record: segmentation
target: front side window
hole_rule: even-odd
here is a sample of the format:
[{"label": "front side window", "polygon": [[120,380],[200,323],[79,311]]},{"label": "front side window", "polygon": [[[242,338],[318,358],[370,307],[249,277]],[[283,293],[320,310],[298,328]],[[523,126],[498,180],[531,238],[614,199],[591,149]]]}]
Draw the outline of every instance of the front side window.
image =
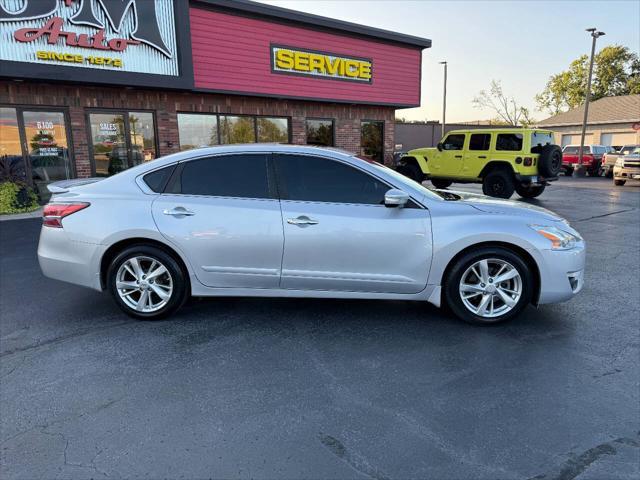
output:
[{"label": "front side window", "polygon": [[233,116],[220,116],[220,144],[226,144],[249,143],[256,143],[256,134],[255,117]]},{"label": "front side window", "polygon": [[289,122],[287,118],[267,117],[257,117],[257,124],[258,142],[263,143],[289,143]]},{"label": "front side window", "polygon": [[496,141],[496,150],[501,151],[521,151],[523,146],[523,135],[518,133],[510,133],[508,134],[498,134]]},{"label": "front side window", "polygon": [[218,144],[218,121],[216,115],[194,114],[185,114],[179,113],[177,116],[178,120],[179,142],[181,151],[214,145]]},{"label": "front side window", "polygon": [[239,155],[227,155],[211,157],[185,162],[178,180],[172,181],[168,191],[181,194],[246,198],[270,198],[268,185],[267,170],[267,156],[262,154],[243,154]]},{"label": "front side window", "polygon": [[330,119],[306,119],[306,143],[310,145],[327,146],[335,146],[334,137],[334,122]]},{"label": "front side window", "polygon": [[462,150],[464,146],[465,136],[464,134],[449,134],[442,143],[442,145],[444,150]]},{"label": "front side window", "polygon": [[481,151],[485,151],[489,150],[490,146],[491,138],[491,134],[472,134],[470,137],[469,150]]},{"label": "front side window", "polygon": [[353,167],[327,158],[311,156],[293,155],[276,155],[276,166],[281,187],[281,194],[284,199],[303,201],[341,203],[376,205],[384,205],[384,195],[389,190],[388,186],[369,174]]}]

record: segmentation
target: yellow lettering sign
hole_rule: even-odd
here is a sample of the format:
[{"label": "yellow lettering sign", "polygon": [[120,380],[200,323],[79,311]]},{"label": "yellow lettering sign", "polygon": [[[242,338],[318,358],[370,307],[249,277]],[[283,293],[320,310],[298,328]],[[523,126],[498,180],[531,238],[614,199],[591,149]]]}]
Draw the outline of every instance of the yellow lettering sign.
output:
[{"label": "yellow lettering sign", "polygon": [[346,57],[330,54],[278,47],[273,46],[272,51],[272,63],[274,72],[289,73],[295,73],[317,77],[341,79],[369,83],[372,79],[372,64],[370,60]]}]

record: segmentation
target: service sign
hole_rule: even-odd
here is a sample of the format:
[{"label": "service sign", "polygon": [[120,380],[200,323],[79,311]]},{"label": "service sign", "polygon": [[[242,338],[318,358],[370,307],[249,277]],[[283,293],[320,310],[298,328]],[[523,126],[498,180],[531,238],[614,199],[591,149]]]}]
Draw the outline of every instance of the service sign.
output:
[{"label": "service sign", "polygon": [[180,76],[178,59],[174,5],[173,0],[0,0],[0,60],[74,67],[78,68],[174,76]]},{"label": "service sign", "polygon": [[371,59],[347,56],[311,50],[271,45],[271,63],[273,73],[279,73],[290,74],[337,80],[341,80],[364,83],[372,83],[373,65]]}]

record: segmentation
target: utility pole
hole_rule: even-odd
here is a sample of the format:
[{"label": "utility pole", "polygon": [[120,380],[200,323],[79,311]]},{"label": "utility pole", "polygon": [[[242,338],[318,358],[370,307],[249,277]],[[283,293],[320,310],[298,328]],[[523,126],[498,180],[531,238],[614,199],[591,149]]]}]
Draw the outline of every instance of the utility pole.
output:
[{"label": "utility pole", "polygon": [[585,140],[586,129],[588,118],[588,110],[591,92],[591,88],[593,68],[596,43],[597,38],[605,35],[605,33],[597,30],[596,28],[589,28],[585,30],[592,36],[592,46],[591,51],[586,94],[584,108],[584,114],[581,135],[578,164],[574,170],[574,176],[585,176],[585,171],[583,163],[583,152]]},{"label": "utility pole", "polygon": [[441,138],[444,138],[445,134],[446,120],[446,106],[447,84],[447,61],[441,61],[440,64],[444,65],[444,80],[443,97],[443,101],[442,124],[442,134]]}]

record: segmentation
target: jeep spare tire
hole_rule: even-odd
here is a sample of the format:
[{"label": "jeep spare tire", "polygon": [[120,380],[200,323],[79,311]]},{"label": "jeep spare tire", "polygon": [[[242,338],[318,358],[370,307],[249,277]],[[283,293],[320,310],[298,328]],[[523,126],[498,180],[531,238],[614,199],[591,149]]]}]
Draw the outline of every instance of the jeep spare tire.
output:
[{"label": "jeep spare tire", "polygon": [[541,174],[546,177],[556,177],[559,173],[562,166],[562,151],[559,146],[547,144],[542,149],[538,161],[538,169]]}]

